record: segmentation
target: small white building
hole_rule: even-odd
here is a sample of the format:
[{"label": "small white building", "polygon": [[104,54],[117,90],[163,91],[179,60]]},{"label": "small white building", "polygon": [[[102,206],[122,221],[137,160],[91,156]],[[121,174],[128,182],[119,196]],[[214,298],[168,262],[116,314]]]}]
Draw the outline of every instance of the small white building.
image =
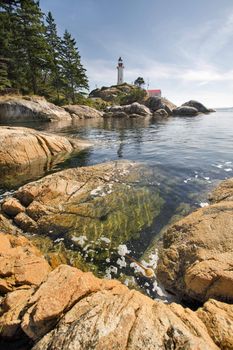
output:
[{"label": "small white building", "polygon": [[123,61],[121,57],[119,57],[118,62],[117,71],[118,69],[117,80],[117,85],[123,84],[124,82],[124,77],[123,72],[124,74],[124,68]]},{"label": "small white building", "polygon": [[147,90],[147,94],[148,93],[150,97],[155,97],[153,96],[160,97],[161,97],[161,90],[159,89],[153,89],[151,90]]}]

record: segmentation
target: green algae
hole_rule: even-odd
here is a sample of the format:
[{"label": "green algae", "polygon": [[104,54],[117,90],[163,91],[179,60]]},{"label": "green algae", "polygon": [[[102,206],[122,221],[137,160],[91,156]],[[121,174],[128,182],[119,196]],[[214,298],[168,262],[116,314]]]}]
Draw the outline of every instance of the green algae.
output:
[{"label": "green algae", "polygon": [[111,257],[111,251],[117,248],[119,244],[123,244],[133,239],[138,239],[142,230],[152,225],[154,218],[159,215],[163,201],[157,192],[151,190],[147,187],[131,187],[125,184],[115,184],[112,191],[104,196],[93,197],[89,194],[82,203],[78,202],[66,203],[59,213],[51,214],[39,220],[40,231],[47,234],[55,239],[57,237],[64,237],[67,246],[73,245],[75,249],[82,251],[85,249],[85,254],[88,259],[94,259],[94,261],[100,261]]}]

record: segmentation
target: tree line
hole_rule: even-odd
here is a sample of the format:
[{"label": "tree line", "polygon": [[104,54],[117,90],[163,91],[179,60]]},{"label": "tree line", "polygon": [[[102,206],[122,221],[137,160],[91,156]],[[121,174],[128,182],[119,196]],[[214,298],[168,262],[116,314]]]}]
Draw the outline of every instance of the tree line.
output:
[{"label": "tree line", "polygon": [[23,94],[36,94],[45,96],[56,103],[75,102],[78,96],[88,89],[88,82],[86,71],[81,62],[81,57],[76,44],[75,40],[67,30],[65,32],[62,38],[58,36],[57,27],[54,19],[50,11],[45,17],[39,5],[39,1],[29,0],[17,0],[13,1],[7,0],[0,0],[0,90],[15,89],[19,91]]}]

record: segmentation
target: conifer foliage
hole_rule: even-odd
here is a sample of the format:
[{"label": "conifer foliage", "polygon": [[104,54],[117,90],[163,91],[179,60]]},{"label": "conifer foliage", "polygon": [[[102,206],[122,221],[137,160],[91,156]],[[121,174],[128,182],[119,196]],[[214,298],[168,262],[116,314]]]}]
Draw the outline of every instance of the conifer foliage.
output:
[{"label": "conifer foliage", "polygon": [[58,35],[55,21],[50,11],[46,17],[42,12],[39,5],[39,1],[31,0],[0,0],[0,91],[9,88],[17,89],[22,93],[29,93],[44,95],[52,100],[59,102],[71,101],[75,104],[76,96],[88,88],[88,83],[86,72],[81,63],[81,58],[75,41],[66,30],[62,39]]}]

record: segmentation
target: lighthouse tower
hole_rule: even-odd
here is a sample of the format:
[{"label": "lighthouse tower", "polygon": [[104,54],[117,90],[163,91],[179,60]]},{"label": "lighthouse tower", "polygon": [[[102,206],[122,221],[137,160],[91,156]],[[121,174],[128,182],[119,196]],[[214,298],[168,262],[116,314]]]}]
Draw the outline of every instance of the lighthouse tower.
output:
[{"label": "lighthouse tower", "polygon": [[123,62],[121,57],[119,57],[118,62],[117,71],[118,69],[117,85],[123,84],[124,80],[123,82],[123,73],[124,67]]}]

